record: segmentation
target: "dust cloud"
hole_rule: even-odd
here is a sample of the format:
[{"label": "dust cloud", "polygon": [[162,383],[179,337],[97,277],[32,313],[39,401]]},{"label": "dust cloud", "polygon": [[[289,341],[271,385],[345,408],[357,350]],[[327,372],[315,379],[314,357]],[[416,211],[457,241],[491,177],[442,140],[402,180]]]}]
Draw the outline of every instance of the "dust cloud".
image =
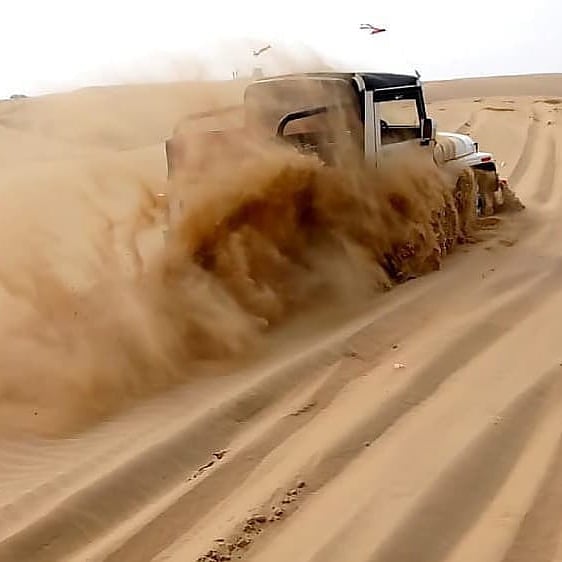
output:
[{"label": "dust cloud", "polygon": [[[316,308],[369,297],[398,283],[441,267],[442,258],[471,232],[471,181],[453,193],[446,178],[424,157],[414,152],[382,169],[352,165],[358,156],[352,148],[329,168],[314,154],[300,154],[286,144],[268,143],[240,130],[224,137],[220,150],[214,152],[194,135],[190,147],[192,170],[174,179],[173,190],[162,182],[162,146],[137,158],[126,152],[49,164],[5,174],[0,271],[0,425],[2,432],[27,431],[49,435],[68,435],[145,397],[207,372],[203,367],[246,354],[276,327],[294,314],[313,313]],[[170,188],[170,197],[182,196],[183,208],[163,244],[159,229],[163,214],[156,192]],[[87,139],[100,139],[87,114]],[[200,83],[191,98],[203,100],[207,84]],[[117,127],[128,148],[133,135]]]}]

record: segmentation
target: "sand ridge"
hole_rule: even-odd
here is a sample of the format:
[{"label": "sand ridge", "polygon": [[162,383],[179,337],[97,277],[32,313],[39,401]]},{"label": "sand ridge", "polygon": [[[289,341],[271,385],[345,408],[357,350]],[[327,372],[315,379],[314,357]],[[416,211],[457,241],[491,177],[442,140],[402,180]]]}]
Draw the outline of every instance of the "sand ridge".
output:
[{"label": "sand ridge", "polygon": [[[560,432],[560,361],[557,336],[560,268],[559,228],[559,110],[549,77],[543,93],[530,93],[511,79],[489,79],[494,94],[457,102],[456,84],[435,85],[431,110],[451,131],[466,125],[481,144],[495,151],[527,209],[521,216],[503,218],[481,243],[460,249],[447,258],[443,269],[395,288],[367,305],[352,302],[340,310],[297,316],[283,326],[247,361],[230,360],[219,370],[196,377],[188,383],[69,439],[22,438],[6,441],[0,450],[0,558],[10,560],[226,560],[347,560],[447,560],[516,560],[540,546],[544,561],[557,559],[560,516],[551,498],[556,490]],[[77,128],[55,130],[47,118],[35,133],[29,130],[32,108],[18,121],[18,108],[10,113],[10,127],[41,139],[52,134],[52,160],[6,171],[7,216],[4,245],[7,258],[1,278],[10,282],[4,304],[16,314],[29,314],[29,303],[42,306],[42,319],[58,313],[42,303],[56,292],[28,283],[29,255],[40,256],[47,269],[62,262],[79,264],[62,272],[64,282],[79,291],[91,286],[92,275],[102,282],[131,277],[157,254],[129,255],[132,216],[146,229],[155,228],[154,195],[161,187],[165,169],[160,143],[172,126],[172,117],[141,124],[134,120],[111,136],[111,119],[85,123],[82,138]],[[140,314],[127,292],[117,292],[107,306]],[[36,334],[50,345],[60,345],[60,333],[44,331],[39,323]],[[17,235],[25,252],[9,252],[8,235]],[[71,157],[63,142],[85,151]],[[86,236],[62,236],[83,228]],[[16,324],[7,326],[8,334],[19,334]],[[137,341],[151,343],[150,331]],[[41,202],[40,213],[30,201]]]}]

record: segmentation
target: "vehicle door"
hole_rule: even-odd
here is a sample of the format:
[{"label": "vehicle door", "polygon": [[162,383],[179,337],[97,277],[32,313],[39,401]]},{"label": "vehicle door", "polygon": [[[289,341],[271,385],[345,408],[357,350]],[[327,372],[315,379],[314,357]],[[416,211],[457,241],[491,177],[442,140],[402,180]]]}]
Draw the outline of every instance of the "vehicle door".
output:
[{"label": "vehicle door", "polygon": [[374,91],[374,98],[375,143],[377,154],[377,162],[382,162],[388,156],[402,152],[406,148],[419,148],[422,135],[422,122],[425,117],[425,110],[418,87],[392,88]]}]

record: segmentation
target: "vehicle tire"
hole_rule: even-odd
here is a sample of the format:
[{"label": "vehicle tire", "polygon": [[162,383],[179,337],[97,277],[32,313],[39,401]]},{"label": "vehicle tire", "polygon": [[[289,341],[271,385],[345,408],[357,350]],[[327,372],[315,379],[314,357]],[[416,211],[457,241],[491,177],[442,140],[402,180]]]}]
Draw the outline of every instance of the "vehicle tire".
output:
[{"label": "vehicle tire", "polygon": [[491,216],[496,212],[497,208],[496,200],[494,195],[498,188],[498,180],[496,172],[488,170],[480,170],[476,169],[474,172],[477,183],[477,192],[481,203],[482,215],[485,216]]},{"label": "vehicle tire", "polygon": [[459,241],[462,242],[472,237],[476,223],[477,215],[478,185],[474,172],[471,168],[464,168],[457,177],[456,183],[454,191],[455,204],[459,219]]}]

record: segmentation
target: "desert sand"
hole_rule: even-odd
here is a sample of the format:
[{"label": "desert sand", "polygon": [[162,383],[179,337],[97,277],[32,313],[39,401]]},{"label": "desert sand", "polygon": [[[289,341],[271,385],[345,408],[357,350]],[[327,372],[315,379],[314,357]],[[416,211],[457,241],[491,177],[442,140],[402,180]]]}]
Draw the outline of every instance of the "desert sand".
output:
[{"label": "desert sand", "polygon": [[[99,88],[0,103],[0,246],[0,561],[145,561],[248,560],[256,561],[505,562],[562,560],[562,448],[562,354],[560,342],[562,230],[561,217],[562,75],[461,80],[426,84],[430,110],[442,130],[468,132],[495,156],[526,209],[486,223],[473,243],[458,245],[435,270],[384,291],[386,277],[359,254],[345,251],[334,260],[316,259],[314,272],[330,276],[342,299],[309,309],[302,305],[320,285],[316,277],[290,273],[300,284],[266,293],[250,292],[230,270],[218,283],[182,270],[172,285],[162,282],[162,254],[157,194],[166,189],[165,139],[185,115],[240,103],[244,83],[146,85]],[[239,181],[293,186],[323,177],[314,169],[271,156],[267,171],[250,170]],[[209,185],[204,195],[206,215],[219,214],[229,198]],[[423,194],[439,199],[432,187],[417,192],[419,208],[404,220],[415,230],[425,220]],[[366,284],[375,277],[379,287],[372,299]],[[199,237],[210,236],[194,211]],[[220,180],[236,189],[233,170]],[[264,331],[256,316],[275,327]],[[228,241],[214,240],[215,247],[229,248]]]}]

